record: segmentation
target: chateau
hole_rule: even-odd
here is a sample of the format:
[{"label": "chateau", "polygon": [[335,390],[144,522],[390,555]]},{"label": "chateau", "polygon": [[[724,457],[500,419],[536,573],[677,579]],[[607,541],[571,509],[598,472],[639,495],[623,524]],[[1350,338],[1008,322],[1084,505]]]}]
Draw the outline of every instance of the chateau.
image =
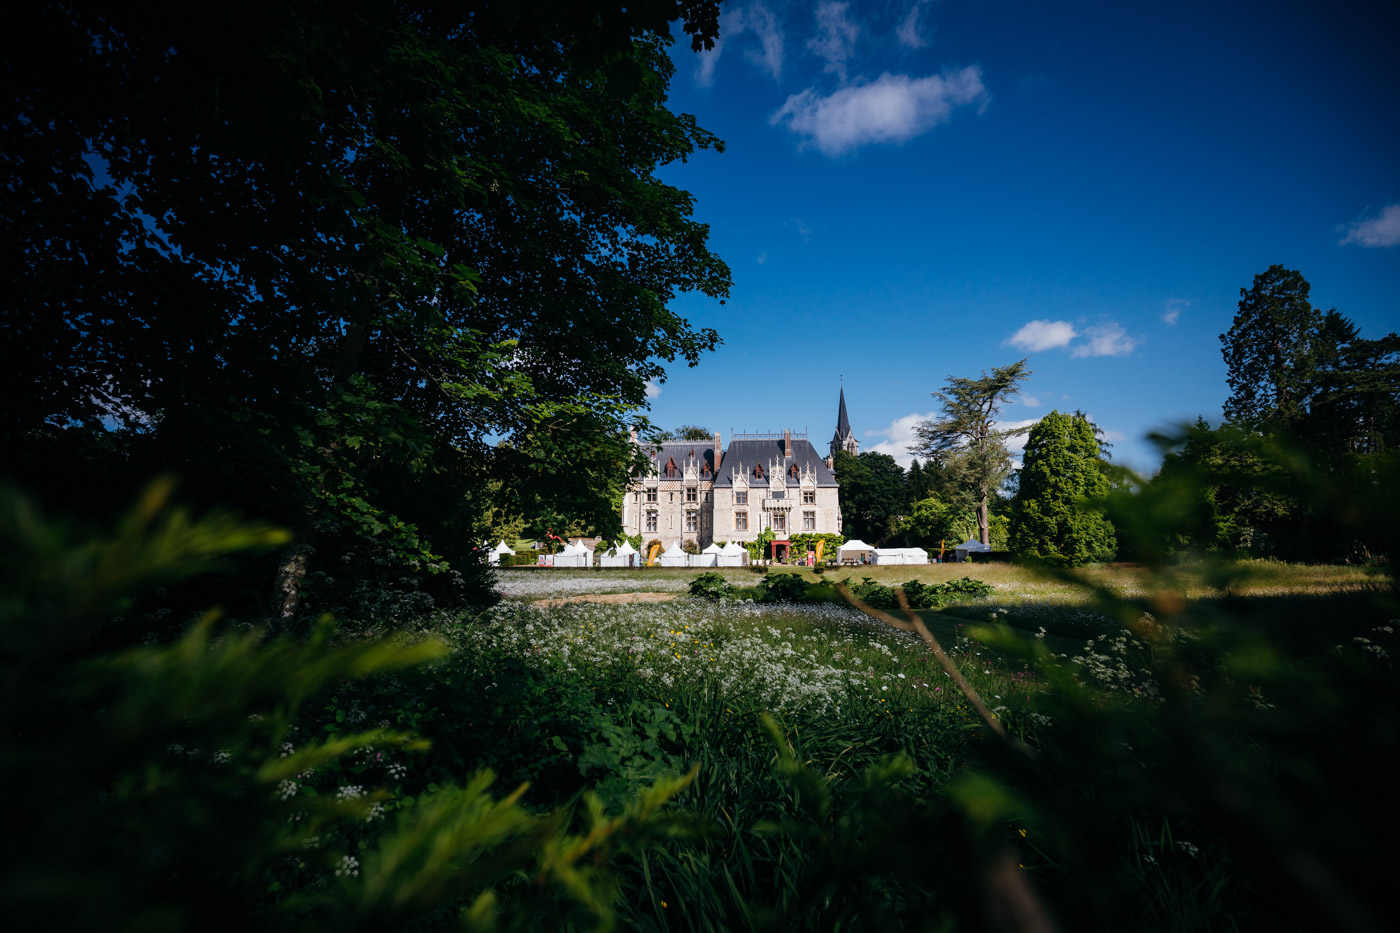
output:
[{"label": "chateau", "polygon": [[803,433],[761,434],[735,434],[725,449],[717,431],[711,445],[703,441],[669,441],[646,451],[652,467],[634,478],[622,500],[623,533],[661,541],[664,546],[692,541],[701,549],[716,541],[753,542],[765,530],[771,529],[779,540],[801,533],[840,533],[842,526],[838,485],[832,459],[837,450],[858,452],[858,444],[851,432],[842,389],[836,433],[824,460]]}]

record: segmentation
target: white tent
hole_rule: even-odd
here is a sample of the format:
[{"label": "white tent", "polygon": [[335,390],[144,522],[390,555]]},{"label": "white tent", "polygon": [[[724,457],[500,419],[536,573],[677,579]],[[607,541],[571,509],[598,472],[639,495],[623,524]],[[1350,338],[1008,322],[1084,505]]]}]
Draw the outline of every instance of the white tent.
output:
[{"label": "white tent", "polygon": [[608,553],[600,557],[600,566],[607,567],[631,567],[637,565],[638,552],[628,542],[624,541]]},{"label": "white tent", "polygon": [[723,553],[723,549],[713,543],[699,553],[691,556],[690,566],[695,567],[713,567],[718,565],[718,557]]},{"label": "white tent", "polygon": [[514,556],[515,553],[502,539],[495,548],[491,549],[490,553],[491,555],[490,562],[495,563],[503,563],[507,556]]},{"label": "white tent", "polygon": [[986,553],[991,551],[990,546],[983,544],[977,540],[969,538],[968,540],[958,545],[955,549],[956,556],[958,561],[970,560],[970,553]]},{"label": "white tent", "polygon": [[923,548],[875,548],[875,563],[928,563],[928,557]]},{"label": "white tent", "polygon": [[736,542],[730,541],[720,550],[717,561],[717,566],[746,566],[749,561],[749,554],[746,548]]},{"label": "white tent", "polygon": [[568,544],[559,554],[554,555],[553,567],[590,567],[592,563],[592,552],[580,542]]},{"label": "white tent", "polygon": [[839,546],[837,550],[838,561],[850,560],[862,560],[875,549],[871,546],[857,539],[853,539]]},{"label": "white tent", "polygon": [[682,567],[687,566],[687,561],[688,555],[681,548],[678,542],[673,542],[671,546],[660,555],[658,562],[661,567]]}]

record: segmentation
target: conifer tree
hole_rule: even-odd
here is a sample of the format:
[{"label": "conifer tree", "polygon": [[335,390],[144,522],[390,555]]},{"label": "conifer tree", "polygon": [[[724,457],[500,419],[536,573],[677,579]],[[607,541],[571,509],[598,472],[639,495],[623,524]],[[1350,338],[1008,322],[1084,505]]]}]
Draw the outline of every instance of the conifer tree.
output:
[{"label": "conifer tree", "polygon": [[1019,393],[1021,383],[1031,375],[1023,359],[1013,364],[983,372],[980,378],[949,377],[946,388],[934,394],[941,404],[940,418],[919,424],[916,428],[918,443],[909,449],[928,458],[925,469],[932,464],[945,478],[945,483],[970,499],[977,512],[980,541],[990,545],[989,501],[1011,471],[1011,459],[1005,445],[1005,438],[1024,432],[1023,428],[1000,428],[998,423],[1001,407]]},{"label": "conifer tree", "polygon": [[1063,565],[1076,565],[1112,559],[1117,548],[1113,526],[1100,510],[1087,506],[1085,501],[1105,496],[1110,488],[1092,423],[1082,415],[1053,411],[1030,429],[1011,521],[1010,548],[1017,557]]}]

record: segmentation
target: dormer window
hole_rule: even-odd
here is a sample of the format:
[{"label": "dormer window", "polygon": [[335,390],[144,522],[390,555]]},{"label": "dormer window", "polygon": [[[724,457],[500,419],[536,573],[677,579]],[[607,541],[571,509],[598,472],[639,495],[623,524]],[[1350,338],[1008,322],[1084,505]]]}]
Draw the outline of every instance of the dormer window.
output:
[{"label": "dormer window", "polygon": [[702,464],[701,472],[701,476],[705,477],[709,477],[711,474],[711,470],[708,463]]},{"label": "dormer window", "polygon": [[673,458],[669,459],[664,471],[665,478],[672,479],[677,478],[678,472],[678,468],[677,468]]},{"label": "dormer window", "polygon": [[797,464],[793,464],[788,471],[790,478],[797,479],[799,475],[799,469]]},{"label": "dormer window", "polygon": [[765,476],[761,465],[756,465],[753,474],[756,479],[761,479]]}]

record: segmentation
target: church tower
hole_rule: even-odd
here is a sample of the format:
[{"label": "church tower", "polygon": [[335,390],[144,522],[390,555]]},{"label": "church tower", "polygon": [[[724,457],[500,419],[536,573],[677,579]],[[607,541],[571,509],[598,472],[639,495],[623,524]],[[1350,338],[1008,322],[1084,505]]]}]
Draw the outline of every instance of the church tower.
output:
[{"label": "church tower", "polygon": [[843,450],[856,456],[859,452],[859,442],[854,437],[849,422],[844,395],[844,387],[840,394],[837,427],[830,446],[830,454],[834,457],[835,453]]}]

